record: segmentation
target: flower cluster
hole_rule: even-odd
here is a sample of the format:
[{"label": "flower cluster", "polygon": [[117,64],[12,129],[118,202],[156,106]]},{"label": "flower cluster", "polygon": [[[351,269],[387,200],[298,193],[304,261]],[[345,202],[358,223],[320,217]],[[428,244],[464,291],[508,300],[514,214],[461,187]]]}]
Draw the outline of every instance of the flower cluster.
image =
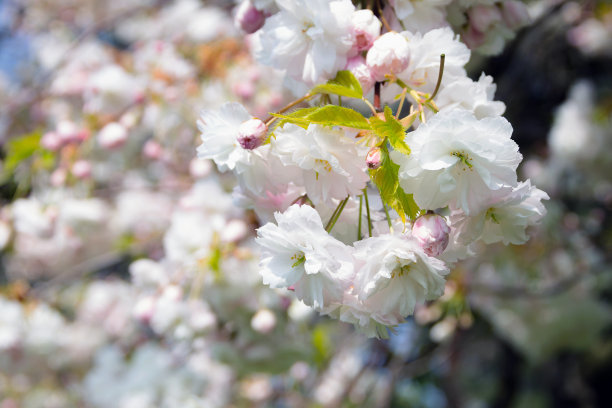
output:
[{"label": "flower cluster", "polygon": [[[370,336],[387,336],[386,328],[398,325],[415,310],[415,305],[441,297],[452,263],[474,253],[476,243],[523,244],[529,239],[525,229],[539,222],[546,212],[541,201],[549,197],[528,181],[518,182],[516,171],[522,157],[513,139],[511,124],[501,116],[505,104],[494,100],[495,84],[484,72],[477,82],[468,78],[464,67],[471,53],[449,27],[393,32],[377,10],[357,10],[349,0],[307,2],[288,0],[277,2],[278,7],[253,34],[255,58],[284,72],[294,91],[311,89],[301,98],[262,121],[237,103],[227,103],[217,110],[204,110],[198,123],[203,138],[198,150],[200,157],[214,160],[221,171],[233,170],[238,180],[236,203],[253,210],[265,224],[258,229],[257,242],[261,249],[261,274],[266,285],[293,290],[298,299],[322,313],[356,325]],[[408,5],[398,1],[391,3],[398,17],[408,15]],[[474,10],[474,20],[484,24],[483,11]],[[308,107],[290,110],[304,101]],[[361,113],[369,106],[371,115]],[[509,1],[498,7],[512,7]],[[500,12],[497,5],[489,7]]]}]

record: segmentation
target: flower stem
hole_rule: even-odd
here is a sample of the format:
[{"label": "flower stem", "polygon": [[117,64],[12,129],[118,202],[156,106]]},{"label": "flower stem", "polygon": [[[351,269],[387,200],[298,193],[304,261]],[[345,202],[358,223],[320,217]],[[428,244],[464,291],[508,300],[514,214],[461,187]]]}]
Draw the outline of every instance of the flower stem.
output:
[{"label": "flower stem", "polygon": [[328,233],[330,233],[342,212],[350,196],[347,196],[344,200],[340,202],[338,206],[332,215],[325,228]]},{"label": "flower stem", "polygon": [[[308,93],[307,94],[300,98],[290,103],[276,112],[277,114],[281,114],[301,103],[315,95]],[[276,120],[277,118],[273,116],[271,116],[265,121],[266,126],[268,126]]]},{"label": "flower stem", "polygon": [[382,203],[383,207],[385,213],[389,228],[391,232],[393,231],[392,224],[387,207],[384,202]]},{"label": "flower stem", "polygon": [[358,234],[357,239],[358,241],[361,240],[361,236],[362,218],[362,209],[363,199],[363,195],[360,195],[359,198],[359,207],[358,226]]},{"label": "flower stem", "polygon": [[368,225],[368,229],[369,237],[372,237],[372,225],[368,198],[367,191],[367,187],[363,189],[365,201]]},{"label": "flower stem", "polygon": [[371,110],[373,115],[376,115],[377,113],[376,109],[374,107],[367,99],[368,98],[362,97],[362,99],[368,106]]},{"label": "flower stem", "polygon": [[397,110],[396,115],[396,119],[399,119],[399,117],[401,113],[402,108],[406,98],[407,90],[405,87],[402,91],[399,104]]},{"label": "flower stem", "polygon": [[441,54],[440,57],[440,65],[438,77],[436,85],[433,93],[432,94],[426,101],[427,102],[431,101],[436,95],[440,87],[442,78],[443,76],[445,61],[445,54]]},{"label": "flower stem", "polygon": [[377,111],[380,110],[381,106],[381,82],[376,82],[374,86],[374,107]]}]

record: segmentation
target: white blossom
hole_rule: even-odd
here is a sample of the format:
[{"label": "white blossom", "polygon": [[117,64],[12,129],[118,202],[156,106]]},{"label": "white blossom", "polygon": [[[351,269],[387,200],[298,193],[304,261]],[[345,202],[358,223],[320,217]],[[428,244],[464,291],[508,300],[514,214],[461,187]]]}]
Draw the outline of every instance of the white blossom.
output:
[{"label": "white blossom", "polygon": [[356,273],[355,284],[359,300],[365,301],[374,315],[394,315],[400,322],[406,316],[413,313],[415,305],[425,301],[435,299],[442,295],[445,284],[444,276],[449,272],[444,262],[425,254],[416,242],[410,238],[400,235],[385,234],[381,236],[368,238],[355,243],[355,259],[359,262]]},{"label": "white blossom", "polygon": [[400,20],[404,29],[413,32],[418,32],[425,33],[430,30],[448,25],[445,18],[446,16],[445,6],[449,4],[452,0],[391,0],[390,2],[395,12],[395,16]]},{"label": "white blossom", "polygon": [[278,155],[284,165],[299,167],[302,171],[302,182],[309,197],[315,204],[322,201],[329,203],[331,199],[343,199],[348,195],[357,195],[364,187],[369,178],[365,171],[365,156],[368,151],[357,145],[355,139],[350,136],[352,132],[312,124],[306,129],[293,124],[285,124],[282,128],[275,131],[275,138],[271,141],[273,152]]},{"label": "white blossom", "polygon": [[263,26],[256,34],[255,58],[261,63],[285,70],[289,76],[310,86],[333,78],[338,70],[343,68],[354,41],[351,30],[354,7],[350,0],[277,0],[280,12],[268,18]]},{"label": "white blossom", "polygon": [[461,210],[455,210],[451,215],[452,227],[457,229],[456,239],[460,244],[466,245],[479,239],[486,244],[490,244],[501,241],[505,244],[513,244],[518,245],[523,244],[529,239],[526,233],[527,227],[537,224],[546,214],[546,210],[541,201],[549,198],[547,194],[531,185],[530,180],[518,184],[511,192],[499,191],[494,193],[484,204],[484,210],[468,218]]},{"label": "white blossom", "polygon": [[462,109],[471,111],[478,120],[486,117],[501,116],[505,110],[505,104],[500,101],[495,101],[494,97],[496,86],[493,82],[493,78],[482,73],[478,81],[473,81],[468,77],[458,78],[454,81],[445,85],[438,94],[435,101],[440,110]]},{"label": "white blossom", "polygon": [[293,205],[283,213],[275,213],[277,224],[269,223],[259,228],[256,241],[262,249],[263,253],[260,265],[263,282],[274,288],[287,288],[293,285],[297,297],[306,304],[319,308],[341,299],[343,292],[350,283],[353,276],[353,261],[351,249],[328,234],[323,227],[321,219],[316,210],[309,206]]},{"label": "white blossom", "polygon": [[89,113],[116,115],[138,101],[142,97],[143,91],[143,85],[141,80],[128,73],[120,65],[106,65],[91,75],[88,80],[84,94],[85,102],[84,110]]},{"label": "white blossom", "polygon": [[440,55],[445,53],[445,62],[443,80],[443,86],[467,75],[463,66],[469,61],[470,51],[459,39],[450,28],[446,27],[429,31],[423,34],[406,31],[401,33],[408,40],[411,58],[409,66],[397,76],[403,81],[411,86],[427,92],[433,92],[440,68]]},{"label": "white blossom", "polygon": [[246,161],[250,153],[241,147],[238,140],[240,126],[246,121],[250,120],[252,117],[243,106],[238,103],[226,103],[216,110],[203,110],[198,121],[198,128],[201,133],[202,144],[198,148],[198,156],[201,158],[213,159],[221,171],[234,170],[238,161]]},{"label": "white blossom", "polygon": [[438,113],[429,121],[407,135],[406,141],[412,152],[408,156],[393,152],[392,159],[400,165],[399,174],[400,184],[405,191],[413,194],[416,202],[422,209],[434,209],[447,206],[452,203],[455,207],[460,208],[467,214],[476,213],[482,209],[482,204],[490,195],[492,190],[509,189],[516,184],[516,169],[522,158],[517,145],[511,138],[512,128],[508,121],[501,117],[488,118],[477,120],[472,113],[460,110],[452,110]]}]

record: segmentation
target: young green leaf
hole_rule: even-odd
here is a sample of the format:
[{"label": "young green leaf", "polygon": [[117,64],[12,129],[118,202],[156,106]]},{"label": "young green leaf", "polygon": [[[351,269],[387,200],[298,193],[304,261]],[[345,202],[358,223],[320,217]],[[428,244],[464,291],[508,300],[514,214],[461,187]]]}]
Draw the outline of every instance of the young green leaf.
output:
[{"label": "young green leaf", "polygon": [[19,137],[7,141],[5,149],[6,149],[6,157],[4,161],[4,173],[10,173],[14,172],[18,165],[35,154],[38,151],[43,150],[40,146],[40,140],[42,136],[41,132],[35,130],[35,132]]},{"label": "young green leaf", "polygon": [[283,115],[271,113],[272,116],[283,119],[282,123],[293,123],[306,126],[312,123],[327,126],[341,126],[359,129],[371,130],[370,124],[366,118],[361,114],[353,109],[332,105],[327,105],[317,108],[305,108],[310,110],[302,113],[290,115]]},{"label": "young green leaf", "polygon": [[346,71],[339,71],[336,77],[325,84],[322,84],[314,87],[311,91],[311,93],[324,93],[361,99],[363,95],[363,91],[360,83],[359,82],[350,71],[344,70]]},{"label": "young green leaf", "polygon": [[405,135],[405,131],[402,125],[393,115],[389,106],[385,106],[384,113],[385,121],[375,116],[371,117],[369,120],[374,133],[382,139],[387,139],[394,149],[404,154],[409,155],[410,153],[410,147],[404,142]]},{"label": "young green leaf", "polygon": [[396,211],[405,224],[406,218],[415,219],[419,209],[414,200],[412,194],[408,194],[403,190],[399,184],[398,174],[399,166],[390,159],[387,146],[383,143],[381,147],[382,159],[382,163],[380,167],[374,170],[370,170],[370,177],[379,189],[382,200],[388,205]]}]

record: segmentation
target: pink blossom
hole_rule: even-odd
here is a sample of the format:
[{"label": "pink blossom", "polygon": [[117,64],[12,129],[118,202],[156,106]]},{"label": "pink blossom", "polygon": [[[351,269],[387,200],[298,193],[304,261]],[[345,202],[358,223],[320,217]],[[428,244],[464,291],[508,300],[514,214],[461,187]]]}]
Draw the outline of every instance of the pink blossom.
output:
[{"label": "pink blossom", "polygon": [[386,75],[390,75],[397,74],[405,70],[409,66],[410,60],[410,48],[408,42],[404,36],[395,32],[387,32],[376,40],[370,49],[367,54],[366,60],[373,77],[377,81],[384,81]]}]

